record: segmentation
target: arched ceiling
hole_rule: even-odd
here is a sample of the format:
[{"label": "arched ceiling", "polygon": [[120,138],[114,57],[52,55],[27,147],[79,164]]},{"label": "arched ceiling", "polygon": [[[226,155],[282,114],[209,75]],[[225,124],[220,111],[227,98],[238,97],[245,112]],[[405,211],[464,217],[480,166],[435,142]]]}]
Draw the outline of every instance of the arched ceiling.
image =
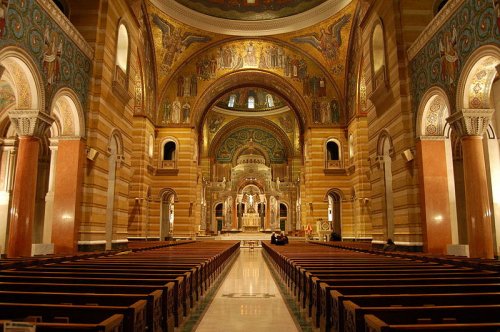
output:
[{"label": "arched ceiling", "polygon": [[[221,98],[225,98],[233,89],[252,86],[265,88],[270,85],[295,113],[301,128],[312,125],[343,126],[346,122],[345,107],[344,103],[346,86],[347,58],[351,33],[357,1],[348,0],[304,1],[284,1],[282,9],[299,4],[297,11],[305,10],[304,14],[328,5],[336,10],[328,12],[328,16],[303,28],[298,28],[268,37],[252,34],[232,35],[198,27],[181,18],[175,17],[175,11],[167,11],[165,7],[180,3],[173,1],[149,0],[147,7],[147,15],[154,48],[153,56],[157,74],[158,125],[202,126],[205,113]],[[234,81],[221,87],[219,80],[236,75],[239,81]],[[264,10],[266,1],[256,0],[257,6]],[[209,3],[220,2],[220,8],[229,5],[229,1],[214,1]],[[315,8],[307,10],[298,3],[307,3]],[[209,5],[206,1],[189,1],[193,3]],[[263,81],[259,77],[271,78],[272,83]],[[301,21],[296,18],[303,14],[297,14],[293,17],[295,22]]]}]

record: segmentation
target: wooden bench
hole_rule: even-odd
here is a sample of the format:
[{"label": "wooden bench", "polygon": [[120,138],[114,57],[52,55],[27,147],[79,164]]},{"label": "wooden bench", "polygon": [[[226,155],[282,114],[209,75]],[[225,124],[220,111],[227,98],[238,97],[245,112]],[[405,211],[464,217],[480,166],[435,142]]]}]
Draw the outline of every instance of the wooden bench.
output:
[{"label": "wooden bench", "polygon": [[[320,284],[322,293],[321,298],[323,302],[320,320],[320,325],[325,331],[328,324],[335,331],[343,331],[342,327],[343,319],[341,317],[344,310],[344,302],[341,296],[358,295],[392,295],[403,294],[409,296],[416,294],[455,294],[460,293],[464,294],[469,293],[500,293],[500,284],[470,284],[414,285],[380,285],[376,287],[366,285],[348,286],[340,286],[332,287],[324,284]],[[329,292],[329,297],[325,296],[322,292]],[[330,324],[326,323],[329,321],[333,322]],[[335,297],[331,296],[335,293]]]},{"label": "wooden bench", "polygon": [[500,292],[482,293],[447,293],[425,294],[373,294],[363,295],[359,294],[349,295],[345,295],[335,290],[330,291],[332,300],[335,305],[325,309],[331,311],[331,315],[327,315],[321,317],[320,330],[323,331],[339,331],[343,330],[344,323],[343,302],[348,300],[361,306],[408,306],[445,305],[500,304]]},{"label": "wooden bench", "polygon": [[42,292],[12,291],[0,291],[0,298],[3,303],[26,303],[49,304],[93,305],[106,306],[130,306],[140,300],[147,300],[146,315],[146,323],[148,330],[158,332],[163,331],[163,317],[161,305],[162,290],[158,290],[148,294],[112,294],[80,293]]},{"label": "wooden bench", "polygon": [[[163,329],[166,331],[173,331],[175,325],[181,323],[177,320],[181,318],[177,314],[175,306],[175,283],[171,282],[161,287],[153,285],[136,285],[90,284],[53,283],[31,282],[23,282],[15,281],[13,282],[0,282],[0,290],[9,291],[19,291],[36,292],[43,290],[46,292],[82,293],[103,294],[141,294],[145,295],[153,293],[156,291],[161,291],[161,312],[163,319]],[[158,309],[158,302],[153,304],[156,313]]]},{"label": "wooden bench", "polygon": [[[399,331],[397,332],[412,331],[441,331],[464,332],[498,332],[500,329],[500,322],[484,323],[485,322],[476,323],[451,323],[431,324],[427,323],[409,324],[388,323],[371,314],[365,315],[365,332],[392,332]],[[390,317],[385,318],[389,321]]]},{"label": "wooden bench", "polygon": [[88,323],[98,323],[108,318],[114,314],[119,314],[123,315],[123,326],[124,332],[142,332],[146,331],[146,300],[140,300],[129,306],[102,306],[80,305],[46,304],[22,303],[8,303],[0,302],[0,319],[16,321],[22,321],[29,317],[35,317],[38,322],[57,322],[85,324]]},{"label": "wooden bench", "polygon": [[[35,322],[31,322],[31,324],[35,325],[37,332],[66,332],[70,331],[81,332],[123,332],[123,315],[119,314],[115,314],[107,318],[102,321],[94,323],[51,323]],[[10,323],[13,321],[7,320],[0,320],[0,330],[4,330],[5,323]]]},{"label": "wooden bench", "polygon": [[344,319],[344,331],[355,332],[365,332],[365,315],[371,314],[382,320],[388,320],[395,323],[399,323],[417,325],[421,323],[439,324],[446,323],[482,323],[487,322],[492,323],[496,323],[500,322],[500,305],[491,305],[437,306],[387,307],[361,307],[350,301],[344,301],[345,310]]}]

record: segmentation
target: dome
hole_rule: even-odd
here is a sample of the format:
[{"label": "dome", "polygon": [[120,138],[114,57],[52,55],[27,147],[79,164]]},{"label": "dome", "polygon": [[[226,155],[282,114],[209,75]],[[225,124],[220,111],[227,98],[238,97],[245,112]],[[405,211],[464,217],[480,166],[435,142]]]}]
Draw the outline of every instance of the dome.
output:
[{"label": "dome", "polygon": [[276,19],[295,15],[311,9],[325,2],[327,0],[282,0],[278,1],[272,0],[198,0],[175,0],[180,4],[200,13],[210,16],[225,19],[247,21],[254,21]]}]

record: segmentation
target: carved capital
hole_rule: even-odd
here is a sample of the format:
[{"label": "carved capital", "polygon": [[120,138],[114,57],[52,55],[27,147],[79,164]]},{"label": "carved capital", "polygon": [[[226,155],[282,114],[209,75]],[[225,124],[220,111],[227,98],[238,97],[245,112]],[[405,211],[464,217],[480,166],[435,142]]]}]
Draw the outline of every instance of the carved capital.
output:
[{"label": "carved capital", "polygon": [[448,123],[450,124],[459,137],[468,136],[483,136],[487,129],[491,120],[494,110],[492,109],[462,109],[461,111],[457,111],[447,118]]},{"label": "carved capital", "polygon": [[38,110],[10,110],[9,113],[9,117],[16,131],[19,136],[32,136],[40,138],[44,135],[47,129],[51,126],[54,121],[52,117],[45,113]]}]

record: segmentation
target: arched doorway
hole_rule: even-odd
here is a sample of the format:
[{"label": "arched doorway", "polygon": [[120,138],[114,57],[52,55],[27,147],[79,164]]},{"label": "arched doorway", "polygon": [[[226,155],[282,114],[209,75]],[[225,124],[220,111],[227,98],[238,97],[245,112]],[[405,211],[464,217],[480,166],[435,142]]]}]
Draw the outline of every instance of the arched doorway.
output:
[{"label": "arched doorway", "polygon": [[279,220],[280,230],[284,232],[285,231],[287,230],[288,218],[288,208],[287,204],[284,203],[280,203],[279,214]]},{"label": "arched doorway", "polygon": [[216,232],[218,233],[222,231],[224,223],[223,204],[224,203],[219,203],[215,205],[214,210],[214,215],[216,223]]},{"label": "arched doorway", "polygon": [[108,160],[108,182],[107,199],[106,222],[105,226],[106,250],[111,250],[113,243],[116,219],[116,211],[115,206],[116,198],[115,192],[116,186],[117,170],[123,154],[121,136],[118,131],[114,131],[111,136],[109,141],[108,150],[109,155]]},{"label": "arched doorway", "polygon": [[384,231],[387,239],[388,238],[394,239],[394,215],[393,192],[392,160],[394,150],[392,140],[388,132],[384,131],[379,136],[377,151],[380,164],[383,171],[384,191],[383,202],[385,203],[381,206],[385,207],[383,211],[383,223],[385,227]]},{"label": "arched doorway", "polygon": [[174,233],[175,211],[175,203],[176,197],[175,193],[171,190],[166,190],[162,192],[161,197],[160,225],[160,240],[172,240]]},{"label": "arched doorway", "polygon": [[342,234],[342,219],[341,221],[342,216],[341,212],[342,206],[342,196],[341,192],[337,189],[333,189],[328,192],[327,197],[328,204],[327,215],[327,219],[330,225],[331,231],[337,233],[341,238]]}]

